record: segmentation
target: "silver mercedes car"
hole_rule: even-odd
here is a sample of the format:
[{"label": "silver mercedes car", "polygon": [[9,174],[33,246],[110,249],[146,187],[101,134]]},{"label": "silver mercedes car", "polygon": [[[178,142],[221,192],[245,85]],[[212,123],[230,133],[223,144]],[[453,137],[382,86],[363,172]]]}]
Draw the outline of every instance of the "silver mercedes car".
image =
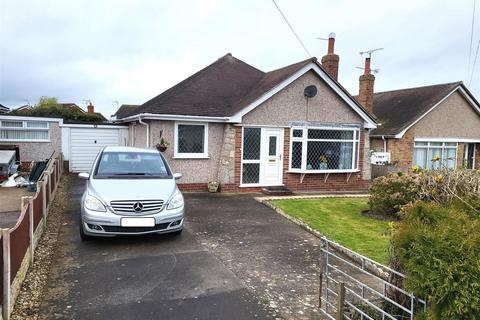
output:
[{"label": "silver mercedes car", "polygon": [[181,233],[183,229],[184,213],[184,199],[174,180],[181,178],[181,174],[172,172],[162,154],[156,150],[131,147],[106,147],[98,155],[89,173],[80,173],[79,177],[87,180],[85,191],[81,199],[80,233],[82,240],[86,240],[93,236],[135,235],[153,233]]}]

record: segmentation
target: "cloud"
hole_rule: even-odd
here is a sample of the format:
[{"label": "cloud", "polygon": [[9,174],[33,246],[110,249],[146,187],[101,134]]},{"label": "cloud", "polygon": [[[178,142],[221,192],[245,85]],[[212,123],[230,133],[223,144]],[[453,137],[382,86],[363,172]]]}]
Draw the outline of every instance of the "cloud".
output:
[{"label": "cloud", "polygon": [[[143,103],[228,52],[260,69],[267,71],[307,58],[306,54],[270,1],[201,1],[113,1],[12,1],[2,0],[0,10],[0,103],[12,106],[24,104],[26,98],[33,102],[43,95],[56,96],[62,101],[75,102],[81,105],[83,99],[91,99],[98,110],[108,115],[115,111],[113,100],[135,104]],[[276,0],[312,54],[320,58],[326,50],[326,43],[315,38],[327,36],[332,30],[337,33],[336,49],[340,56],[340,80],[354,95],[357,91],[361,63],[360,51],[380,47],[386,48],[374,54],[373,67],[380,69],[376,83],[377,91],[460,80],[466,80],[471,12],[471,4],[466,2],[446,2],[441,5],[432,0],[395,2],[389,1],[296,1]],[[476,95],[480,96],[480,60],[471,88]],[[476,29],[475,39],[480,36]]]}]

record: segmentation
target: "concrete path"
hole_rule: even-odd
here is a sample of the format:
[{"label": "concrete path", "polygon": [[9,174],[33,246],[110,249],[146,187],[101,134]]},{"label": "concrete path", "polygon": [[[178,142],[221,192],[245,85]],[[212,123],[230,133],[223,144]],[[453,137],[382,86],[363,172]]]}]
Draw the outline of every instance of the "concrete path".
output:
[{"label": "concrete path", "polygon": [[[189,215],[186,228],[181,236],[157,236],[98,239],[90,242],[81,242],[78,233],[79,200],[83,187],[82,181],[77,180],[71,191],[71,202],[59,235],[59,242],[49,282],[41,308],[41,318],[48,319],[225,319],[267,319],[272,318],[271,314],[245,286],[243,282],[202,245],[191,234],[193,214]],[[196,212],[196,203],[189,198],[187,204],[189,212]]]}]

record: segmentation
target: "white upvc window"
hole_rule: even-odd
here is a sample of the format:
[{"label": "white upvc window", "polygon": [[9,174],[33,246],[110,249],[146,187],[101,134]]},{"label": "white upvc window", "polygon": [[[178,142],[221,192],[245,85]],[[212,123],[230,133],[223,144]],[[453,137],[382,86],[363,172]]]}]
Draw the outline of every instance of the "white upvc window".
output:
[{"label": "white upvc window", "polygon": [[174,158],[208,158],[208,123],[184,122],[175,122],[174,143]]},{"label": "white upvc window", "polygon": [[358,172],[359,152],[359,135],[360,133],[358,128],[331,127],[292,127],[290,135],[290,153],[289,172],[313,173]]},{"label": "white upvc window", "polygon": [[50,142],[49,131],[49,122],[45,121],[27,120],[26,121],[20,120],[0,120],[0,141],[30,142]]},{"label": "white upvc window", "polygon": [[413,159],[413,165],[418,166],[423,169],[435,169],[444,168],[455,169],[457,161],[457,153],[458,143],[454,142],[446,142],[424,141],[415,141]]}]

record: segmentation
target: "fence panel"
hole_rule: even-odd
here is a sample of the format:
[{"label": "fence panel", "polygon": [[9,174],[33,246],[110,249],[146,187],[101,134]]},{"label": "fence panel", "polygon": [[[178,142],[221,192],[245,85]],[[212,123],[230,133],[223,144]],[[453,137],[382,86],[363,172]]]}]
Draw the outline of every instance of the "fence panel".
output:
[{"label": "fence panel", "polygon": [[37,185],[37,193],[33,201],[33,211],[34,229],[35,231],[43,216],[42,214],[43,202],[43,195],[42,197],[43,191],[41,185],[42,181],[40,181]]},{"label": "fence panel", "polygon": [[52,195],[55,189],[55,185],[56,179],[55,170],[52,170],[51,172],[50,179],[51,177],[50,184],[50,191]]},{"label": "fence panel", "polygon": [[[3,242],[1,230],[0,231],[0,267],[4,266],[3,265],[3,256],[4,258],[3,251]],[[3,281],[4,271],[2,267],[0,270],[0,283],[3,286]],[[4,305],[3,304],[3,288],[2,286],[2,290],[0,290],[0,306]]]},{"label": "fence panel", "polygon": [[47,183],[45,188],[46,194],[46,198],[47,208],[48,206],[48,205],[50,201],[50,193],[49,193],[51,181],[51,177],[49,176],[47,176]]},{"label": "fence panel", "polygon": [[12,284],[20,267],[29,246],[29,217],[28,212],[29,208],[29,204],[27,203],[24,208],[19,219],[21,219],[14,228],[14,229],[10,231],[10,242],[11,246],[10,250],[11,264],[11,282]]}]

